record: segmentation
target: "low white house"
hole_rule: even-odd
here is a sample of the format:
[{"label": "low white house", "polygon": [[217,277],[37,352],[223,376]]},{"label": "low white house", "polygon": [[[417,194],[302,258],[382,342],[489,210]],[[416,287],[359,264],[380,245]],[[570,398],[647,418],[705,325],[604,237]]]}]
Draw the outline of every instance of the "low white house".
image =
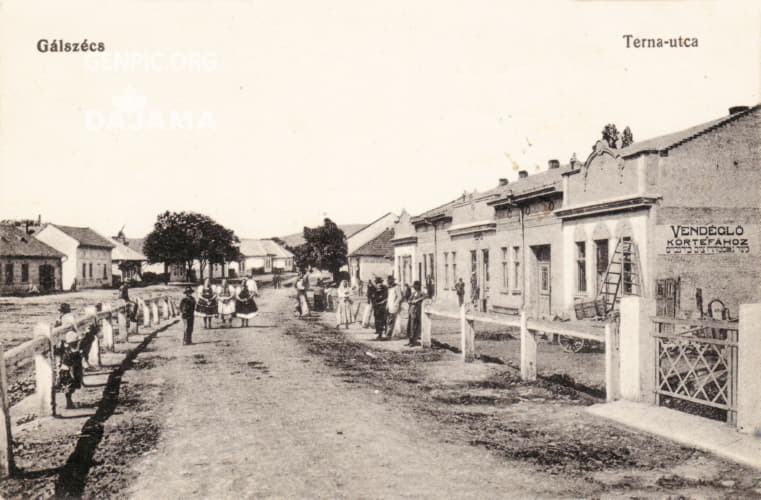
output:
[{"label": "low white house", "polygon": [[294,255],[289,251],[271,239],[242,239],[240,243],[240,252],[242,257],[238,264],[238,273],[241,275],[249,275],[253,273],[270,273],[276,270],[284,272],[291,272],[294,268]]},{"label": "low white house", "polygon": [[62,265],[62,288],[66,290],[110,286],[112,282],[112,250],[117,245],[110,239],[102,236],[89,227],[77,227],[47,224],[34,236],[39,240],[54,248],[67,256]]},{"label": "low white house", "polygon": [[390,211],[374,221],[360,229],[347,238],[347,253],[350,257],[348,261],[348,271],[351,278],[351,286],[356,286],[361,278],[357,259],[350,258],[359,248],[378,237],[388,229],[393,228],[399,217]]}]

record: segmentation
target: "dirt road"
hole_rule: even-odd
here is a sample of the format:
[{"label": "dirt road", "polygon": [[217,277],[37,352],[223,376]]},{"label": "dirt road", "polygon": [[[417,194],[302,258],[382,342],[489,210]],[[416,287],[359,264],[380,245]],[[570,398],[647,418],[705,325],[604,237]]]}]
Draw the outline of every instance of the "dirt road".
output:
[{"label": "dirt road", "polygon": [[384,393],[365,387],[348,387],[317,359],[308,356],[296,340],[283,334],[286,327],[297,320],[290,317],[286,292],[268,292],[260,304],[263,311],[252,328],[200,331],[193,347],[175,346],[166,365],[158,373],[176,387],[158,449],[134,465],[139,478],[128,494],[135,498],[230,498],[234,497],[329,498],[425,497],[438,498],[558,496],[568,484],[558,485],[557,480],[544,480],[534,472],[511,467],[481,448],[446,443],[432,435],[409,413],[384,403]]}]

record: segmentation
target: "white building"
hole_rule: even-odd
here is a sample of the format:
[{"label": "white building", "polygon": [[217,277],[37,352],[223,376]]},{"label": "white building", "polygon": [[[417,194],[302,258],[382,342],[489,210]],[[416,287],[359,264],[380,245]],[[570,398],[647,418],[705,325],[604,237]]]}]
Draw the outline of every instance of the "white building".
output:
[{"label": "white building", "polygon": [[112,249],[116,246],[114,242],[87,227],[76,227],[47,224],[35,235],[36,238],[67,256],[62,265],[62,288],[66,290],[110,286],[112,281]]},{"label": "white building", "polygon": [[[374,221],[364,227],[347,238],[347,255],[351,257],[352,254],[361,247],[379,236],[385,231],[392,228],[396,222],[398,218],[394,213],[388,212]],[[349,274],[351,278],[351,286],[356,286],[360,278],[360,269],[356,266],[356,258],[353,263],[351,258],[349,258],[348,267]]]}]

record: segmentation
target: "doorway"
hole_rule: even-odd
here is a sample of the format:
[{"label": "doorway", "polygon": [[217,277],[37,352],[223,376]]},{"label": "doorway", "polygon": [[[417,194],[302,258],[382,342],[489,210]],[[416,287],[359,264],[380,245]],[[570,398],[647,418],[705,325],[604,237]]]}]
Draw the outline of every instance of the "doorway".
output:
[{"label": "doorway", "polygon": [[48,264],[44,264],[39,266],[39,276],[40,290],[43,292],[52,291],[55,287],[55,274],[54,267]]}]

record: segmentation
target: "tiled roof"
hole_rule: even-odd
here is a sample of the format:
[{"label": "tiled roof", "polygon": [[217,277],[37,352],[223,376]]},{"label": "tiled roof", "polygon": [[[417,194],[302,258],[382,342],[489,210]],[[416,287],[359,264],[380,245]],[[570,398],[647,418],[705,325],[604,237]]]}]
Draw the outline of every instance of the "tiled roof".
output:
[{"label": "tiled roof", "polygon": [[353,256],[368,256],[393,258],[394,252],[394,248],[391,242],[394,236],[394,230],[390,228],[384,231],[377,237],[369,241],[350,254]]},{"label": "tiled roof", "polygon": [[128,238],[126,242],[127,246],[131,249],[142,254],[145,241],[145,238]]},{"label": "tiled roof", "polygon": [[620,150],[619,153],[622,157],[629,157],[648,152],[658,152],[667,151],[684,143],[744,116],[754,112],[760,109],[761,105],[756,105],[747,110],[724,116],[717,119],[694,126],[681,131],[633,143],[629,146]]},{"label": "tiled roof", "polygon": [[52,224],[52,225],[76,240],[83,246],[106,248],[114,248],[115,244],[110,240],[100,235],[90,228],[88,227],[75,227]]},{"label": "tiled roof", "polygon": [[557,168],[549,169],[528,176],[528,177],[514,181],[506,186],[508,192],[512,192],[512,196],[519,196],[536,191],[541,189],[554,187],[559,189],[562,185],[562,174],[573,169],[568,165]]},{"label": "tiled roof", "polygon": [[240,251],[243,256],[249,257],[271,255],[277,258],[292,258],[293,254],[272,240],[268,239],[241,239],[240,246]]},{"label": "tiled roof", "polygon": [[27,234],[23,231],[13,226],[7,225],[0,225],[0,256],[7,257],[30,257],[59,258],[64,257],[64,254],[37,239],[33,236]]},{"label": "tiled roof", "polygon": [[137,251],[130,246],[126,246],[114,239],[112,239],[115,247],[112,251],[112,261],[146,261],[147,259],[141,252]]}]

